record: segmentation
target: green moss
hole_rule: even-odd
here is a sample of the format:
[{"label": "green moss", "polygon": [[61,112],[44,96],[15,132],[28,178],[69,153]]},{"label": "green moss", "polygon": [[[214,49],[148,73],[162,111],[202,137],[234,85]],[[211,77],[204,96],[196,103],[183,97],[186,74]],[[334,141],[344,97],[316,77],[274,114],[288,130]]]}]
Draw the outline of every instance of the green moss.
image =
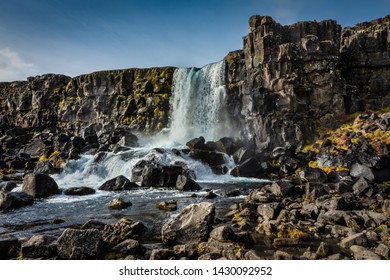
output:
[{"label": "green moss", "polygon": [[125,257],[122,253],[116,252],[110,252],[108,253],[104,256],[105,261],[106,260],[114,260],[123,259]]},{"label": "green moss", "polygon": [[23,260],[24,259],[22,251],[20,250],[18,253],[17,260]]}]

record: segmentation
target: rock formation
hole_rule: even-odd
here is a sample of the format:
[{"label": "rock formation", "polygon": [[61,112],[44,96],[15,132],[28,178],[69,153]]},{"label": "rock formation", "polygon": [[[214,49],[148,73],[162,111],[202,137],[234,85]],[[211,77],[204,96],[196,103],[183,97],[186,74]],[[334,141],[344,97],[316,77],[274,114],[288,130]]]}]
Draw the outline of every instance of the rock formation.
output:
[{"label": "rock formation", "polygon": [[305,22],[299,22],[289,26],[283,26],[266,16],[254,16],[249,19],[249,33],[244,38],[243,50],[232,52],[226,56],[229,94],[228,104],[234,114],[242,119],[242,124],[245,128],[243,133],[261,149],[271,151],[274,147],[290,145],[301,147],[316,137],[318,128],[322,125],[324,116],[338,116],[389,105],[390,92],[389,79],[390,72],[389,49],[390,43],[389,30],[390,16],[367,23],[358,24],[356,27],[343,29],[333,20]]}]

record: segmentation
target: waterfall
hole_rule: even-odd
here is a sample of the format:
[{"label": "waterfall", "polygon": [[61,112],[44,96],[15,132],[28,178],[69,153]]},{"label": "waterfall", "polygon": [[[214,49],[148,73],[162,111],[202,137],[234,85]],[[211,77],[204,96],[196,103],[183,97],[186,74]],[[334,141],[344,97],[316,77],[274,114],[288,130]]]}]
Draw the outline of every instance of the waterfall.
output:
[{"label": "waterfall", "polygon": [[175,142],[184,143],[192,138],[202,136],[209,140],[216,140],[221,137],[226,136],[226,115],[225,105],[226,95],[225,72],[225,61],[209,64],[201,68],[180,68],[175,70],[173,77],[173,88],[171,100],[170,131],[169,140]]}]

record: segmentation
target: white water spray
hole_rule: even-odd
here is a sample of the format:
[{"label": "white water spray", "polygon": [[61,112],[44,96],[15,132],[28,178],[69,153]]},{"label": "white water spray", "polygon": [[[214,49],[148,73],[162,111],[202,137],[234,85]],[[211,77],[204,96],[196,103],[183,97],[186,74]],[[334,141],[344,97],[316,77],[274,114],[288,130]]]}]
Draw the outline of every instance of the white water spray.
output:
[{"label": "white water spray", "polygon": [[202,136],[209,140],[217,140],[222,137],[226,136],[225,113],[226,87],[225,82],[225,61],[209,64],[201,68],[180,68],[175,70],[173,78],[173,90],[171,100],[171,120],[169,138],[170,142],[184,143],[192,138]]}]

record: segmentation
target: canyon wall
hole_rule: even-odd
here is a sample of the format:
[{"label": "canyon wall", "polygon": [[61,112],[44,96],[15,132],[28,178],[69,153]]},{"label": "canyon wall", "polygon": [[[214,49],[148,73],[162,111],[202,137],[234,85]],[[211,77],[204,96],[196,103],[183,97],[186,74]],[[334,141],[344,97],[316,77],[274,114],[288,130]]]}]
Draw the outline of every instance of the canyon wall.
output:
[{"label": "canyon wall", "polygon": [[277,146],[291,145],[301,147],[316,138],[319,130],[337,123],[337,119],[354,112],[390,106],[390,35],[389,31],[390,17],[385,18],[343,29],[334,20],[303,22],[299,22],[285,27],[266,16],[254,16],[249,19],[249,33],[243,39],[243,50],[232,52],[225,57],[228,69],[229,104],[244,128],[242,132],[262,150],[271,150]]}]

